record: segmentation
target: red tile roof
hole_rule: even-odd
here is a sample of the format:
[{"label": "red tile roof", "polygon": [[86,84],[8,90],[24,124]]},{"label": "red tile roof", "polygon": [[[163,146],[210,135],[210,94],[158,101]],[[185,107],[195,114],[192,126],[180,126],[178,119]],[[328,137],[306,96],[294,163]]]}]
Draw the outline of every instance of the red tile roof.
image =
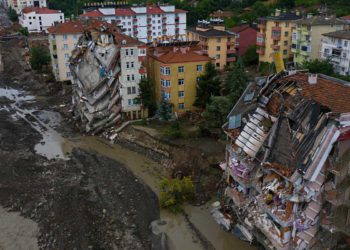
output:
[{"label": "red tile roof", "polygon": [[78,34],[83,33],[84,29],[88,27],[93,27],[98,28],[102,26],[112,26],[112,25],[102,21],[96,20],[90,20],[90,22],[86,24],[85,24],[81,21],[68,21],[64,23],[53,26],[48,29],[48,32],[52,34]]},{"label": "red tile roof", "polygon": [[245,24],[241,25],[235,26],[230,29],[230,31],[237,33],[238,33],[250,27],[248,24]]},{"label": "red tile roof", "polygon": [[94,11],[87,12],[83,14],[79,15],[82,17],[100,17],[104,15],[98,10],[92,10]]},{"label": "red tile roof", "polygon": [[341,17],[341,19],[348,20],[350,20],[350,15],[346,16]]},{"label": "red tile roof", "polygon": [[175,9],[175,13],[188,13],[188,11],[180,9]]},{"label": "red tile roof", "polygon": [[198,48],[190,47],[180,47],[170,46],[168,47],[159,47],[151,49],[149,53],[150,57],[154,58],[154,59],[166,64],[171,63],[178,63],[195,62],[204,61],[208,62],[212,60],[208,57],[199,53],[199,49]]},{"label": "red tile roof", "polygon": [[161,14],[165,12],[157,6],[155,5],[149,5],[151,6],[147,6],[147,14]]},{"label": "red tile roof", "polygon": [[305,98],[313,100],[329,108],[336,113],[343,113],[350,112],[350,84],[349,86],[339,83],[334,80],[326,79],[318,75],[317,84],[308,84],[308,74],[297,73],[296,75],[288,76],[281,79],[281,81],[291,80],[292,81],[296,81],[298,86],[302,89],[302,94]]},{"label": "red tile roof", "polygon": [[133,10],[129,9],[123,9],[117,8],[119,9],[115,9],[115,15],[118,16],[132,16],[136,14]]},{"label": "red tile roof", "polygon": [[45,7],[40,8],[38,7],[24,7],[26,8],[22,9],[22,13],[27,14],[27,13],[36,12],[38,14],[52,14],[61,13],[61,11],[55,10],[50,9]]}]

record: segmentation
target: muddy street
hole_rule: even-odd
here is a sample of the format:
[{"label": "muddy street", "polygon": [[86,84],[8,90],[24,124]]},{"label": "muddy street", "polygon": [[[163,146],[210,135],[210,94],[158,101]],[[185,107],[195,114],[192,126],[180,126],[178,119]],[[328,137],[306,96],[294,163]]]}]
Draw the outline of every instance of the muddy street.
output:
[{"label": "muddy street", "polygon": [[82,136],[75,131],[62,113],[68,114],[70,99],[67,90],[59,88],[52,83],[46,82],[33,72],[24,71],[23,45],[21,41],[13,40],[5,43],[0,43],[0,52],[4,61],[4,72],[0,73],[0,156],[2,160],[0,164],[0,218],[2,222],[0,228],[0,249],[153,249],[159,249],[166,244],[171,249],[231,249],[232,244],[239,249],[252,249],[249,245],[220,229],[210,215],[210,203],[199,207],[186,206],[185,211],[188,215],[187,221],[182,215],[175,215],[159,209],[157,196],[159,179],[158,169],[162,167],[144,154],[135,152],[118,144],[113,144],[99,137]]}]

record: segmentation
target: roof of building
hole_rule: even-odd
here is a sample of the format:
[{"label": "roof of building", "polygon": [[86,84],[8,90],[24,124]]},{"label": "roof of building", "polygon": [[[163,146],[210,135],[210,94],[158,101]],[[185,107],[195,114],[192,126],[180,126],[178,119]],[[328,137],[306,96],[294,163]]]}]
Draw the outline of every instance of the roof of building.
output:
[{"label": "roof of building", "polygon": [[79,34],[83,32],[86,27],[93,27],[98,28],[104,26],[111,26],[111,24],[102,21],[96,20],[90,20],[89,22],[85,23],[83,21],[77,20],[73,20],[75,21],[66,21],[68,22],[58,24],[49,28],[48,27],[48,32],[52,34]]},{"label": "roof of building", "polygon": [[297,20],[302,18],[301,16],[291,12],[287,12],[285,13],[281,13],[281,14],[277,16],[273,16],[263,17],[259,19],[261,20],[266,20],[283,21],[290,21]]},{"label": "roof of building", "polygon": [[187,10],[179,9],[175,9],[175,13],[188,13],[188,11]]},{"label": "roof of building", "polygon": [[210,28],[206,30],[199,30],[196,28],[188,28],[187,31],[199,34],[200,36],[209,37],[220,37],[233,36],[235,35],[227,31],[218,30],[213,28]]},{"label": "roof of building", "polygon": [[119,45],[120,44],[122,47],[126,47],[132,45],[138,46],[143,45],[144,45],[144,43],[136,39],[119,32],[115,33],[115,39]]},{"label": "roof of building", "polygon": [[337,38],[350,40],[350,30],[343,30],[339,31],[331,32],[323,34],[325,36]]},{"label": "roof of building", "polygon": [[89,12],[87,12],[86,13],[79,15],[82,17],[99,17],[103,16],[103,13],[102,13],[98,10],[97,9]]},{"label": "roof of building", "polygon": [[350,20],[350,15],[345,16],[341,17],[341,19],[348,20]]},{"label": "roof of building", "polygon": [[342,20],[333,16],[311,16],[313,17],[305,18],[301,19],[296,21],[297,24],[301,24],[314,26],[319,25],[338,25],[346,23]]},{"label": "roof of building", "polygon": [[231,31],[235,33],[239,33],[245,30],[250,28],[251,29],[255,30],[257,33],[257,30],[249,25],[250,24],[243,24],[241,25],[235,26],[229,29]]},{"label": "roof of building", "polygon": [[161,14],[165,12],[158,6],[156,5],[148,5],[147,8],[147,14]]},{"label": "roof of building", "polygon": [[204,61],[209,62],[211,59],[207,56],[201,54],[199,48],[195,46],[169,46],[165,47],[161,47],[151,48],[149,52],[149,56],[155,59],[164,63],[178,63],[195,62]]},{"label": "roof of building", "polygon": [[223,17],[230,18],[233,14],[233,12],[232,11],[228,11],[218,10],[210,14],[210,17]]},{"label": "roof of building", "polygon": [[132,16],[136,14],[132,9],[128,8],[122,9],[123,8],[119,8],[115,9],[115,15],[118,16]]},{"label": "roof of building", "polygon": [[22,13],[26,14],[29,13],[34,12],[38,14],[54,14],[61,13],[61,11],[57,10],[50,9],[45,7],[24,7],[26,8],[22,9]]}]

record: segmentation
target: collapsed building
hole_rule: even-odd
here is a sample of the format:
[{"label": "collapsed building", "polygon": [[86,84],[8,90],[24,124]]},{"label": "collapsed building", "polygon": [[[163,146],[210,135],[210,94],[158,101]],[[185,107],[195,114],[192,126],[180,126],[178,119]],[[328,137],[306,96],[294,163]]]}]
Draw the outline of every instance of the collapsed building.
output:
[{"label": "collapsed building", "polygon": [[230,142],[226,148],[226,161],[221,164],[226,182],[221,208],[226,218],[230,218],[230,224],[250,241],[256,240],[267,249],[332,249],[338,244],[349,244],[350,236],[350,83],[322,75],[315,75],[294,71],[277,73],[268,77],[257,78],[255,82],[250,83],[242,96],[228,115],[228,122],[222,126]]},{"label": "collapsed building", "polygon": [[[109,127],[114,126],[122,121],[122,113],[124,112],[126,118],[131,118],[128,114],[132,111],[134,119],[141,117],[140,112],[141,107],[136,101],[138,90],[138,86],[140,79],[146,75],[144,63],[146,56],[146,50],[145,45],[138,41],[121,33],[116,27],[110,24],[92,21],[85,29],[74,50],[70,59],[70,67],[72,75],[73,101],[72,99],[75,118],[81,125],[81,130],[85,132],[95,134]],[[124,105],[125,101],[129,101]]]}]

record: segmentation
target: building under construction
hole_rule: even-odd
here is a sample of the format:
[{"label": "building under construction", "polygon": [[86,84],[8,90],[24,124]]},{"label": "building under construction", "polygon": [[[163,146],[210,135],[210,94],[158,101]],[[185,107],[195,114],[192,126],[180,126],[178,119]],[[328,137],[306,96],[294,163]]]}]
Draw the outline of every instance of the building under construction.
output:
[{"label": "building under construction", "polygon": [[251,82],[228,116],[228,122],[222,127],[230,140],[226,150],[226,162],[221,164],[226,182],[220,211],[225,215],[221,217],[225,222],[229,218],[227,229],[237,231],[250,241],[257,241],[267,249],[336,249],[344,249],[350,246],[350,108],[350,83],[322,75],[316,75],[295,71],[283,72],[266,77],[257,78],[255,82]]}]

